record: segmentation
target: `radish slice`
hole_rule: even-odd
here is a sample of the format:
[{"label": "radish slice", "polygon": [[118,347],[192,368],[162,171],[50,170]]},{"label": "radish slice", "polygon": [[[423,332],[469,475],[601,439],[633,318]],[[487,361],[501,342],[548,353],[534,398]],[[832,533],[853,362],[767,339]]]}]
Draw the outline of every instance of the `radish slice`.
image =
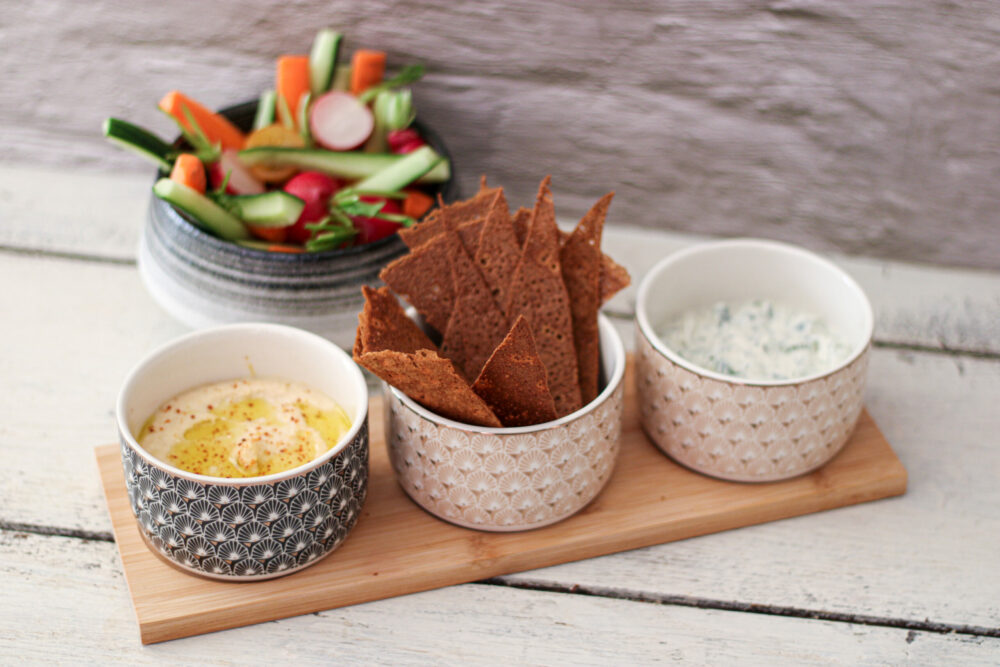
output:
[{"label": "radish slice", "polygon": [[357,148],[367,140],[374,128],[374,120],[372,112],[352,95],[342,91],[331,91],[318,98],[313,104],[310,110],[310,128],[314,141],[331,150],[345,151]]},{"label": "radish slice", "polygon": [[220,159],[210,166],[210,176],[214,187],[218,187],[222,183],[228,171],[230,175],[226,190],[228,194],[245,195],[261,194],[266,191],[264,186],[243,164],[239,159],[237,150],[223,150]]}]

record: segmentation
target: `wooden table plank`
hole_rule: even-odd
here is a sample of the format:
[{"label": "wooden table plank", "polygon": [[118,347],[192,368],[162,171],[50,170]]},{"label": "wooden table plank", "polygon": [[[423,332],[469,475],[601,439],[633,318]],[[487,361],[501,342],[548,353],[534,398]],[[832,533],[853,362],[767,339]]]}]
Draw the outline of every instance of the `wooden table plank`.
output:
[{"label": "wooden table plank", "polygon": [[[997,627],[1000,617],[992,591],[1000,587],[997,572],[984,570],[997,554],[998,519],[990,512],[1000,501],[994,481],[1000,474],[995,404],[1000,394],[998,362],[878,349],[874,352],[868,403],[871,412],[911,472],[911,491],[902,499],[651,549],[545,574],[544,579],[565,586],[581,583],[721,599],[785,604],[808,609],[832,609],[891,617],[922,618]],[[0,376],[6,378],[9,400],[0,403],[0,454],[5,462],[4,484],[0,484],[0,521],[100,531],[110,528],[92,464],[92,446],[114,439],[112,411],[118,386],[130,366],[155,345],[182,331],[148,299],[131,267],[6,255],[0,258],[0,281],[11,287],[0,291],[0,309],[16,326],[2,327],[3,345],[10,353],[0,355]]]},{"label": "wooden table plank", "polygon": [[0,228],[0,246],[35,249],[129,260],[135,259],[139,236],[144,221],[154,176],[152,167],[138,169],[130,174],[113,174],[60,170],[50,168],[0,163],[0,218],[4,223]]},{"label": "wooden table plank", "polygon": [[678,594],[714,600],[753,600],[770,605],[950,623],[961,623],[1000,629],[1000,577],[995,566],[1000,549],[1000,520],[995,509],[1000,505],[1000,435],[1000,363],[877,349],[873,355],[866,404],[909,472],[909,487],[905,497],[716,535],[632,552],[615,557],[585,561],[510,577],[519,583],[566,584],[657,594]]},{"label": "wooden table plank", "polygon": [[[125,174],[102,174],[0,163],[0,246],[97,256],[127,261],[134,259],[153,174],[139,162],[135,170]],[[876,313],[876,334],[879,340],[906,345],[954,348],[1000,354],[1000,274],[969,270],[940,268],[874,259],[834,256],[835,260],[857,279],[873,302]],[[662,256],[705,238],[694,236],[656,232],[621,225],[612,206],[605,241],[606,250],[629,268],[636,282]],[[616,312],[632,313],[634,286],[613,300],[609,307]],[[48,195],[55,190],[61,193],[58,198]]]},{"label": "wooden table plank", "polygon": [[0,531],[0,577],[4,582],[4,604],[0,606],[0,655],[21,662],[69,662],[75,664],[146,664],[180,660],[202,664],[257,664],[264,656],[280,655],[286,661],[302,664],[354,663],[363,664],[498,664],[645,664],[670,660],[696,664],[767,664],[828,665],[834,656],[846,665],[912,664],[995,664],[1000,639],[908,631],[903,629],[649,604],[586,596],[560,595],[483,585],[465,585],[154,645],[141,647],[113,544]]}]

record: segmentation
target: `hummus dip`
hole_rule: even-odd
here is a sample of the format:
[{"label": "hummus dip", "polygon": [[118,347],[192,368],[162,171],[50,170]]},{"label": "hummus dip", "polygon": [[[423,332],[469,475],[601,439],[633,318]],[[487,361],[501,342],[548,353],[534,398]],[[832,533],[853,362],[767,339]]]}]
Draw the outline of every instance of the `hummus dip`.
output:
[{"label": "hummus dip", "polygon": [[286,471],[311,461],[333,447],[350,428],[350,421],[342,409],[328,396],[301,383],[279,380],[254,378],[210,384],[187,391],[165,402],[144,424],[137,437],[138,442],[151,456],[180,469],[203,475],[230,478],[256,477]]}]

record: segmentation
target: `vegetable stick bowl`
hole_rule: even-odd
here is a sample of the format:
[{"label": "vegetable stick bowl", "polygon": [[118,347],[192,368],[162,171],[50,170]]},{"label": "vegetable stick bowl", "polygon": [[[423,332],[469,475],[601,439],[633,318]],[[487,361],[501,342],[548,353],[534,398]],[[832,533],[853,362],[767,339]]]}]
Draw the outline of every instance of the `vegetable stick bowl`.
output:
[{"label": "vegetable stick bowl", "polygon": [[[309,252],[281,252],[234,243],[204,231],[189,214],[156,196],[151,196],[148,216],[141,236],[138,260],[141,279],[153,298],[172,316],[194,329],[230,323],[263,320],[301,327],[324,336],[345,347],[352,343],[362,302],[361,285],[378,283],[378,272],[389,262],[406,250],[397,233],[362,245]],[[252,126],[258,107],[257,100],[223,109],[219,112],[243,131]],[[453,167],[447,181],[426,186],[427,195],[449,202],[459,198]],[[436,152],[452,163],[445,144],[433,130],[416,120],[413,127]],[[173,145],[181,148],[182,138]]]}]

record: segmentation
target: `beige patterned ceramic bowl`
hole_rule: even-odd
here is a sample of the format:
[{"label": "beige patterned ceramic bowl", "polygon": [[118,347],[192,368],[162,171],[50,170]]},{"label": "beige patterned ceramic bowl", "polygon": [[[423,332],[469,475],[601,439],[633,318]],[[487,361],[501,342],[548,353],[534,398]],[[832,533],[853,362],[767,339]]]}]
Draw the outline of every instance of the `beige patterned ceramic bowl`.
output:
[{"label": "beige patterned ceramic bowl", "polygon": [[[696,471],[727,480],[749,482],[777,481],[801,475],[821,467],[839,452],[853,430],[861,411],[873,328],[871,304],[855,281],[832,263],[796,246],[760,240],[745,239],[702,244],[673,254],[656,265],[641,282],[637,295],[636,376],[642,426],[656,445],[674,460]],[[655,332],[662,321],[681,311],[721,301],[742,301],[754,298],[769,298],[824,317],[830,329],[845,337],[851,350],[844,362],[824,373],[785,381],[747,381],[707,370],[684,359],[666,345]]]},{"label": "beige patterned ceramic bowl", "polygon": [[494,428],[465,425],[436,415],[392,387],[386,387],[386,430],[390,457],[400,485],[416,503],[435,516],[458,525],[479,530],[504,532],[539,528],[562,520],[581,510],[597,496],[610,478],[619,450],[623,406],[625,354],[620,336],[604,315],[599,318],[603,387],[597,398],[579,410],[557,420],[528,427]]}]

